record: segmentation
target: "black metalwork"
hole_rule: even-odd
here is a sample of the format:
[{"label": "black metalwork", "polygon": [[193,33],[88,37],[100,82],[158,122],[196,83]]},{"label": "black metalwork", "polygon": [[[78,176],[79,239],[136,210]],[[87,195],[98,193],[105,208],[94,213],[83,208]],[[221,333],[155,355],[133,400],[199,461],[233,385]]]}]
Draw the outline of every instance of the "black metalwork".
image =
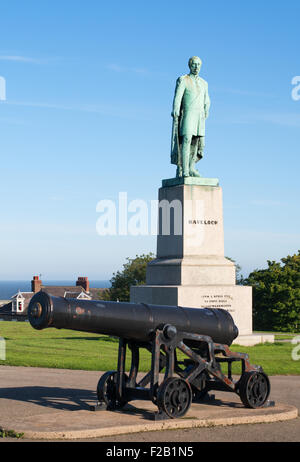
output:
[{"label": "black metalwork", "polygon": [[239,386],[239,393],[241,400],[246,407],[255,409],[261,407],[266,401],[269,395],[270,391],[270,383],[268,378],[266,374],[262,372],[256,372],[252,371],[250,372],[246,372],[242,377]]},{"label": "black metalwork", "polygon": [[[107,409],[112,410],[122,409],[126,404],[134,400],[151,400],[159,409],[154,415],[155,419],[177,418],[186,414],[192,402],[201,403],[212,389],[237,393],[245,407],[257,408],[268,405],[268,398],[270,391],[270,384],[267,376],[259,366],[251,365],[247,354],[232,352],[228,345],[238,336],[238,331],[229,313],[219,309],[196,309],[137,304],[69,299],[51,296],[43,292],[38,292],[31,300],[28,311],[29,320],[34,328],[56,327],[119,336],[118,370],[107,372],[100,378],[97,389],[98,405],[93,410]],[[138,378],[141,348],[151,352],[151,369],[142,378]],[[131,350],[131,367],[128,375],[124,372],[127,349]],[[241,372],[236,380],[233,376],[232,365],[235,361],[241,363]],[[225,374],[222,366],[228,367]]]},{"label": "black metalwork", "polygon": [[[108,409],[113,410],[120,409],[126,405],[127,401],[123,399],[118,399],[118,397],[115,384],[116,384],[117,371],[109,371],[102,375],[98,383],[97,388],[97,397],[99,403],[105,403]],[[124,376],[125,384],[128,377]]]},{"label": "black metalwork", "polygon": [[177,418],[182,416],[186,413],[190,406],[192,401],[192,391],[189,382],[182,378],[170,377],[163,381],[158,390],[157,395],[157,404],[159,409],[166,414],[169,418]]}]

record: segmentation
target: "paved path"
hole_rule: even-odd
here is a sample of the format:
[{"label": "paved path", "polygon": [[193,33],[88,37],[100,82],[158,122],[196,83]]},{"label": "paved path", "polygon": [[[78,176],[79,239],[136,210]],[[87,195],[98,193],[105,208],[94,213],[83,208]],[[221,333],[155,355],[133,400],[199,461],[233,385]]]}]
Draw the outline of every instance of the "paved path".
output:
[{"label": "paved path", "polygon": [[[96,399],[95,389],[101,372],[0,366],[0,425],[15,423],[15,431],[25,425],[29,430],[36,429],[48,432],[54,429],[61,431],[65,428],[66,422],[75,431],[85,429],[92,431],[104,422],[113,429],[115,426],[145,424],[145,413],[138,410],[146,408],[151,411],[151,403],[134,403],[137,408],[137,412],[126,415],[122,414],[105,412],[95,413],[88,411],[89,404],[93,404]],[[130,442],[161,442],[242,441],[300,441],[300,421],[299,417],[290,421],[223,427],[178,429],[110,436],[93,439],[93,441]],[[192,418],[233,418],[237,416],[244,417],[248,415],[265,414],[266,410],[245,410],[240,404],[239,398],[233,394],[215,392],[217,400],[215,405],[193,405],[187,416],[186,423],[192,422]],[[278,403],[283,403],[297,408],[300,415],[300,376],[276,376],[271,378],[272,391],[271,396],[278,404],[277,410],[281,409]],[[267,411],[267,413],[274,413],[274,408]],[[1,441],[11,441],[8,437]],[[80,441],[84,441],[84,433]],[[147,425],[152,422],[146,420]]]}]

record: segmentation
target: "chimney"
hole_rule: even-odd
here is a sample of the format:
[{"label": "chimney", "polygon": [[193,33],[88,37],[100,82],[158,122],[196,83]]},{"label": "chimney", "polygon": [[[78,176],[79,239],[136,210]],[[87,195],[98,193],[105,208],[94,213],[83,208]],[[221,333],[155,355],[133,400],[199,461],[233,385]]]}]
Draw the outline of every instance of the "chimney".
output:
[{"label": "chimney", "polygon": [[76,282],[76,286],[81,286],[88,294],[89,292],[89,284],[88,277],[78,277],[77,281]]},{"label": "chimney", "polygon": [[33,276],[33,280],[31,282],[31,291],[35,293],[40,291],[42,286],[42,282],[39,278],[39,276]]}]

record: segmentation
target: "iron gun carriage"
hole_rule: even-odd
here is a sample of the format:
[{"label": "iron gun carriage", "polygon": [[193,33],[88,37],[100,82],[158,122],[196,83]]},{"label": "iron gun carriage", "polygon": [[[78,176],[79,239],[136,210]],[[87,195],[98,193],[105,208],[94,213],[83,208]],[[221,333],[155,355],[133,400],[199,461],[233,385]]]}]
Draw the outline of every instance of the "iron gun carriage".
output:
[{"label": "iron gun carriage", "polygon": [[[42,291],[32,297],[28,310],[29,321],[36,330],[51,327],[103,334],[119,338],[118,370],[105,372],[99,380],[97,388],[98,403],[94,410],[106,409],[113,410],[121,409],[129,402],[135,400],[151,400],[158,408],[158,412],[154,413],[154,419],[178,418],[186,414],[192,402],[201,402],[210,390],[219,390],[237,393],[245,406],[251,408],[266,406],[270,390],[269,379],[260,366],[251,365],[247,354],[232,352],[229,347],[238,335],[238,330],[230,314],[226,310],[203,308],[202,309],[117,302],[111,302],[99,300],[83,300],[54,297]],[[138,380],[140,349],[147,349],[151,355],[151,365],[144,377]],[[238,379],[234,379],[231,364],[235,362],[240,362],[241,372]],[[131,350],[131,366],[128,375],[125,370],[125,364],[127,348]],[[225,374],[224,365],[227,369]]]}]

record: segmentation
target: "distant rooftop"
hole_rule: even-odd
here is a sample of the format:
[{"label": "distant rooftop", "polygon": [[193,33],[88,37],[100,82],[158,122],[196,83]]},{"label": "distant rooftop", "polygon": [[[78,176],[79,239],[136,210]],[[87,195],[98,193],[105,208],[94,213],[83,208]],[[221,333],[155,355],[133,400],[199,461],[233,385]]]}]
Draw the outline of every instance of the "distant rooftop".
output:
[{"label": "distant rooftop", "polygon": [[100,298],[100,293],[108,289],[102,288],[89,288],[89,281],[87,277],[80,277],[79,276],[74,286],[60,285],[44,285],[39,276],[33,276],[31,283],[32,292],[18,292],[11,297],[11,300],[3,304],[0,303],[0,315],[17,315],[26,316],[27,314],[28,306],[33,295],[41,290],[57,297],[87,299],[92,300],[90,299],[99,300]]}]

